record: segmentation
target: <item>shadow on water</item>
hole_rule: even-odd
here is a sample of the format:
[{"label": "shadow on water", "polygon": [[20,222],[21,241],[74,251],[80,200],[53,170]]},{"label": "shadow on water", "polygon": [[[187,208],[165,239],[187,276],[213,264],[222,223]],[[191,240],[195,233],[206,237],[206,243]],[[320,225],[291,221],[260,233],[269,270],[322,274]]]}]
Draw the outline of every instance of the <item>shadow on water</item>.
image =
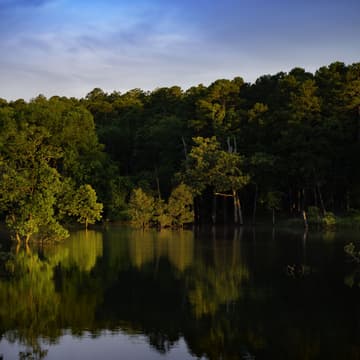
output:
[{"label": "shadow on water", "polygon": [[[358,359],[360,355],[358,339],[360,333],[359,290],[344,285],[344,278],[348,269],[343,250],[344,243],[358,234],[308,233],[270,229],[238,228],[198,228],[193,231],[138,231],[125,228],[111,228],[106,231],[75,231],[69,239],[61,244],[38,249],[16,249],[11,253],[2,253],[0,289],[0,344],[5,341],[17,345],[19,359],[34,359],[51,358],[52,346],[61,346],[61,338],[68,333],[74,338],[82,338],[89,333],[93,339],[107,337],[105,330],[114,333],[145,336],[149,345],[160,354],[170,353],[182,338],[186,342],[188,359],[194,356],[210,359],[266,359],[270,358],[293,359],[343,358]],[[117,354],[107,354],[115,359]],[[138,355],[146,359],[146,353]]]}]

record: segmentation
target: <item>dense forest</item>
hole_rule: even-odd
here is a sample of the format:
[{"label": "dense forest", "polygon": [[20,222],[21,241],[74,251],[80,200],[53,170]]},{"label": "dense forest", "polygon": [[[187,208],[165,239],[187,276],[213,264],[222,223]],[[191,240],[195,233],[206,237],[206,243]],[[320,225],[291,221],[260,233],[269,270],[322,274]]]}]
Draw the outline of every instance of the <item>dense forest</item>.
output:
[{"label": "dense forest", "polygon": [[336,62],[318,69],[314,75],[300,68],[261,77],[251,84],[238,77],[231,80],[217,80],[208,86],[198,85],[184,91],[179,87],[159,88],[149,93],[136,88],[125,93],[114,92],[109,94],[97,87],[81,99],[54,96],[48,99],[41,95],[28,102],[21,99],[13,101],[0,100],[0,208],[2,217],[16,238],[27,240],[33,234],[66,235],[62,225],[74,218],[86,225],[97,220],[131,220],[139,226],[181,226],[187,223],[222,223],[231,224],[256,223],[261,216],[275,222],[275,212],[292,219],[306,214],[327,219],[334,214],[357,216],[360,209],[360,172],[357,162],[360,151],[360,63],[349,65]]}]

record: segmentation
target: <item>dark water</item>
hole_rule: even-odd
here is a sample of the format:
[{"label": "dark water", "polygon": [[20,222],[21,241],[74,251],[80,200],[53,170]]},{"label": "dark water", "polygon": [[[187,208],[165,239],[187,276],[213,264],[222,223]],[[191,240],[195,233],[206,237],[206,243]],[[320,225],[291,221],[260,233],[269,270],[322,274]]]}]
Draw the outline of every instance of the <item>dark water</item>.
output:
[{"label": "dark water", "polygon": [[2,253],[0,263],[0,352],[4,359],[237,359],[360,359],[360,290],[356,265],[349,263],[343,249],[345,243],[359,241],[359,235],[353,232],[304,234],[300,232],[258,229],[231,230],[227,229],[175,232],[142,232],[119,228],[112,228],[106,231],[75,232],[70,239],[61,245],[36,249],[12,249],[13,255]]}]

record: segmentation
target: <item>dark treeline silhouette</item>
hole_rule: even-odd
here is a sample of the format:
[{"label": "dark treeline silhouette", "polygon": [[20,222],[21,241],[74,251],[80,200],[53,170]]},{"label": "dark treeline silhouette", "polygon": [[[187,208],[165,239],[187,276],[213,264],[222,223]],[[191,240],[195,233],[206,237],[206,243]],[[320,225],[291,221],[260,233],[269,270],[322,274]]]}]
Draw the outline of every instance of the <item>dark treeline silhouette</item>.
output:
[{"label": "dark treeline silhouette", "polygon": [[[195,221],[199,223],[242,223],[247,220],[255,223],[260,212],[275,222],[275,211],[288,216],[301,216],[310,209],[322,218],[331,211],[340,214],[351,213],[360,208],[360,172],[357,164],[360,142],[360,63],[349,65],[338,62],[319,68],[314,75],[300,68],[272,75],[264,75],[251,84],[238,77],[231,80],[218,80],[207,86],[199,85],[184,91],[179,87],[159,88],[151,92],[135,89],[124,93],[114,92],[109,94],[98,88],[94,89],[83,99],[53,97],[48,100],[41,96],[27,103],[21,100],[11,102],[1,101],[0,106],[2,132],[6,131],[3,119],[7,117],[24,127],[34,125],[47,131],[46,143],[61,149],[61,156],[49,161],[63,177],[71,177],[76,185],[89,184],[96,190],[99,199],[104,205],[104,217],[113,220],[125,218],[131,191],[137,187],[154,197],[166,200],[177,185],[183,182],[193,190]],[[7,142],[0,144],[6,150]]]}]

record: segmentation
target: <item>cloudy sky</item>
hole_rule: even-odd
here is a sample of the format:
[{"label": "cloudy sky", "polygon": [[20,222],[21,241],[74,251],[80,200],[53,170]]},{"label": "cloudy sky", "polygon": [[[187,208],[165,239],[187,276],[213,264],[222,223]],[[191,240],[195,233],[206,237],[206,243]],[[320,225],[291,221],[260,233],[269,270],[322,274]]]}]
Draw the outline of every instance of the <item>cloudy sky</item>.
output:
[{"label": "cloudy sky", "polygon": [[338,59],[348,64],[360,61],[360,0],[131,0],[0,0],[0,97],[10,100],[21,98],[29,99],[41,93],[47,96],[60,95],[83,97],[96,86],[108,92],[115,90],[123,92],[133,88],[152,90],[157,87],[179,85],[185,89],[200,83],[207,85],[216,79],[240,76],[251,83],[260,75],[285,71],[299,65],[311,72]]}]

